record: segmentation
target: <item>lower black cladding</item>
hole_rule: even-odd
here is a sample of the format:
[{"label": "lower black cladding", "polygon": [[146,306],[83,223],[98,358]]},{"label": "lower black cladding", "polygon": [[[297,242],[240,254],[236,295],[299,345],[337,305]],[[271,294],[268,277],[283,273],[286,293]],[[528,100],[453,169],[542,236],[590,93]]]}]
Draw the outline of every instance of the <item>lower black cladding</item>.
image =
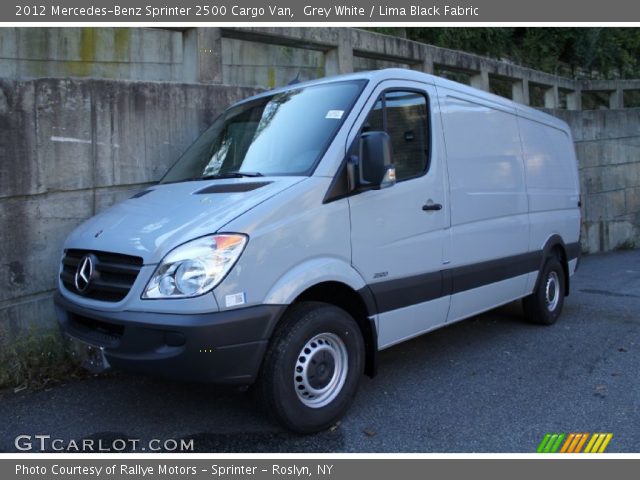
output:
[{"label": "lower black cladding", "polygon": [[[374,298],[378,314],[466,291],[486,285],[540,270],[544,259],[544,251],[540,250],[459,267],[398,279],[369,284],[366,288],[370,290]],[[580,252],[580,244],[576,242],[565,246],[569,262],[578,257]]]},{"label": "lower black cladding", "polygon": [[114,368],[188,381],[235,384],[249,384],[255,381],[271,332],[287,306],[281,305],[262,305],[221,312],[201,314],[175,314],[148,312],[109,312],[82,307],[68,300],[59,293],[55,295],[56,312],[62,332],[87,343],[104,348],[105,355],[110,365]]},{"label": "lower black cladding", "polygon": [[455,268],[450,270],[452,278],[452,284],[450,294],[459,293],[465,291],[539,270],[543,256],[542,251],[537,251],[474,264]]}]

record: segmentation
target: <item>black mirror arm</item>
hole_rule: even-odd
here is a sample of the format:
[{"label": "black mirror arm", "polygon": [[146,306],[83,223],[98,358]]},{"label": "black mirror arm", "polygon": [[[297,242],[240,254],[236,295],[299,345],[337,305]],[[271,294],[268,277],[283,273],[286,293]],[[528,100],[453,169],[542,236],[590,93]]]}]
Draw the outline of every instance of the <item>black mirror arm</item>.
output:
[{"label": "black mirror arm", "polygon": [[348,189],[350,193],[358,189],[358,180],[359,172],[358,174],[359,164],[359,159],[357,155],[350,155],[347,159],[346,167],[347,169],[347,175]]}]

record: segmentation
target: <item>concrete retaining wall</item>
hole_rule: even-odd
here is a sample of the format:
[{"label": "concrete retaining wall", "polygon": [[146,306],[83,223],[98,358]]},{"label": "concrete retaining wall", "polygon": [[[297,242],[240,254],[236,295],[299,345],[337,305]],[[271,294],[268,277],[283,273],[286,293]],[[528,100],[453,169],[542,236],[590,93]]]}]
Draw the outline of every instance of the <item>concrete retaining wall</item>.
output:
[{"label": "concrete retaining wall", "polygon": [[640,80],[598,80],[588,81],[563,77],[522,67],[511,63],[357,29],[343,28],[258,27],[188,28],[16,28],[0,28],[0,76],[10,78],[71,77],[211,83],[271,87],[287,83],[298,75],[302,79],[355,71],[395,66],[409,68],[437,74],[538,107],[580,110],[585,107],[615,109],[640,107]]},{"label": "concrete retaining wall", "polygon": [[183,81],[186,75],[192,75],[185,64],[188,56],[183,54],[188,42],[181,31],[160,29],[96,28],[85,27],[79,28],[0,28],[0,69],[2,77],[19,78],[62,77],[92,77],[122,79]]},{"label": "concrete retaining wall", "polygon": [[582,243],[584,252],[598,252],[640,246],[640,109],[627,109],[623,110],[561,111],[550,112],[569,122],[574,138],[579,165],[583,208],[583,222]]},{"label": "concrete retaining wall", "polygon": [[55,286],[61,246],[66,235],[82,221],[160,177],[200,132],[231,102],[255,93],[256,88],[163,83],[92,80],[46,79],[18,81],[0,79],[0,230],[2,237],[0,244],[0,338],[31,326],[52,325],[51,291]]}]

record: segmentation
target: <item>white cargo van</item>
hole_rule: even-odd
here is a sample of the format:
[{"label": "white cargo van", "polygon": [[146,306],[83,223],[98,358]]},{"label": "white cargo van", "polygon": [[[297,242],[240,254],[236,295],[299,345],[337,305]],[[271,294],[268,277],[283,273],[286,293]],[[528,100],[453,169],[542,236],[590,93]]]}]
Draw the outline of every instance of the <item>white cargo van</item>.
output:
[{"label": "white cargo van", "polygon": [[541,112],[442,78],[408,70],[391,69],[316,80],[269,91],[235,104],[195,141],[159,182],[80,225],[64,244],[56,306],[60,324],[88,369],[113,367],[189,380],[247,385],[255,383],[265,406],[285,426],[297,432],[314,432],[328,427],[347,410],[363,374],[375,375],[377,351],[522,297],[526,319],[541,324],[553,324],[559,316],[580,251],[579,182],[571,133],[565,123]]}]

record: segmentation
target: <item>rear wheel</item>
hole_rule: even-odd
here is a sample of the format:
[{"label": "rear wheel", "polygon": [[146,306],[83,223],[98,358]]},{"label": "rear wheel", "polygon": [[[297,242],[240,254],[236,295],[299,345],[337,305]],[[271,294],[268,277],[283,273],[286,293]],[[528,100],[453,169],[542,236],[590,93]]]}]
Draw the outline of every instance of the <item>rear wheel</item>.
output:
[{"label": "rear wheel", "polygon": [[318,302],[306,302],[292,306],[274,336],[265,357],[257,387],[260,398],[269,413],[285,427],[298,433],[311,433],[323,430],[331,426],[344,414],[354,397],[364,369],[364,342],[358,325],[348,313],[338,307]]},{"label": "rear wheel", "polygon": [[550,325],[556,322],[562,310],[564,301],[566,280],[564,270],[558,258],[554,256],[549,258],[545,263],[542,270],[540,280],[536,289],[532,294],[523,299],[523,305],[525,317],[529,322],[545,325]]}]

